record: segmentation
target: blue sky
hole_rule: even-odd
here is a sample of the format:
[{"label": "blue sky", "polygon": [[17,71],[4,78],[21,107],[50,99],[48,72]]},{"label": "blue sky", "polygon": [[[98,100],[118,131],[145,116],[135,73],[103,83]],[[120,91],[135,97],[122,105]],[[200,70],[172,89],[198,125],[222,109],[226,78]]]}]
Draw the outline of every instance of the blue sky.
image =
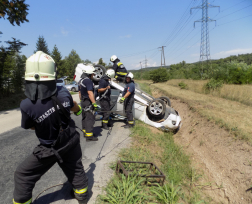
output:
[{"label": "blue sky", "polygon": [[[78,53],[83,60],[89,59],[93,62],[97,62],[101,57],[107,63],[109,63],[110,56],[115,54],[125,65],[127,69],[140,69],[140,61],[145,68],[144,60],[147,59],[147,66],[159,66],[161,62],[161,53],[157,47],[164,46],[166,65],[178,63],[184,60],[189,63],[198,61],[200,56],[201,27],[201,23],[196,23],[194,29],[194,21],[200,20],[202,12],[200,9],[193,9],[190,16],[190,8],[200,6],[203,0],[86,0],[26,0],[26,3],[30,5],[27,18],[30,22],[21,24],[21,26],[12,26],[8,20],[0,19],[2,32],[1,41],[6,41],[14,37],[29,45],[21,49],[23,55],[29,57],[35,49],[39,35],[44,37],[51,52],[55,44],[56,44],[63,57],[67,56],[73,48]],[[209,17],[218,21],[209,23],[210,49],[211,59],[218,59],[233,55],[248,53],[252,53],[252,0],[209,0],[210,5],[220,6],[220,13],[218,8],[209,8]]]}]

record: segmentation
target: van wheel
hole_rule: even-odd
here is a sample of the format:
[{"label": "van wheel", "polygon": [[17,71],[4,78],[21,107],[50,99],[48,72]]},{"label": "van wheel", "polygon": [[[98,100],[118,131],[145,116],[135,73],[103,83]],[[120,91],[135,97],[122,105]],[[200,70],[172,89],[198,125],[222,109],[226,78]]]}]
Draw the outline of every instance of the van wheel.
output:
[{"label": "van wheel", "polygon": [[157,98],[160,99],[165,102],[165,104],[169,106],[170,107],[171,107],[171,103],[169,98],[164,96]]},{"label": "van wheel", "polygon": [[166,105],[164,101],[160,99],[155,99],[149,104],[148,109],[148,111],[152,117],[158,118],[162,118],[164,116],[166,109]]},{"label": "van wheel", "polygon": [[95,75],[94,73],[93,80],[96,81],[100,81],[101,77],[104,76],[105,72],[106,72],[106,68],[104,66],[100,65],[94,65],[95,71]]}]

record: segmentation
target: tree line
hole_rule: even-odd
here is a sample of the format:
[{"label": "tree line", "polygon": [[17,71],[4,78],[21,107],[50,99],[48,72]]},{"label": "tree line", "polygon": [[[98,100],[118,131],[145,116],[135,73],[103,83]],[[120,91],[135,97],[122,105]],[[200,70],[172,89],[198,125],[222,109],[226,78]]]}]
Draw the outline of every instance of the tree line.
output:
[{"label": "tree line", "polygon": [[215,60],[193,63],[187,63],[183,61],[179,63],[170,65],[168,68],[160,68],[148,71],[141,70],[133,71],[136,79],[140,79],[151,80],[155,83],[156,82],[163,82],[172,79],[191,79],[195,80],[206,79],[212,79],[217,81],[221,81],[222,83],[231,84],[252,84],[252,53],[250,54],[244,54],[231,56],[223,59]]},{"label": "tree line", "polygon": [[[25,64],[27,57],[24,55],[20,55],[20,49],[27,44],[22,44],[17,47],[16,44],[21,42],[14,39],[14,42],[7,42],[11,46],[4,48],[2,45],[0,52],[1,61],[0,64],[0,97],[7,96],[13,94],[22,92],[22,87],[24,87],[24,80]],[[63,59],[61,53],[55,44],[51,53],[44,37],[39,35],[34,52],[41,51],[51,56],[54,60],[56,64],[57,68],[57,78],[60,78],[66,76],[71,80],[74,76],[76,66],[80,63],[89,64],[96,64],[87,59],[83,61],[78,53],[73,49],[71,51],[68,56]],[[97,64],[102,64],[105,68],[111,66],[110,62],[108,65],[104,62],[102,58],[100,58]]]}]

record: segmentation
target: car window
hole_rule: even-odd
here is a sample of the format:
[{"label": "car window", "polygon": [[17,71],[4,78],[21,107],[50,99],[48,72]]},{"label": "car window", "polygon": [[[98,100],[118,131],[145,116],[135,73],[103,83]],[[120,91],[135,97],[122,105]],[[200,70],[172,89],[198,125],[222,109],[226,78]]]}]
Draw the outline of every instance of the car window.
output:
[{"label": "car window", "polygon": [[57,83],[63,83],[63,80],[59,80],[58,78]]},{"label": "car window", "polygon": [[77,82],[74,81],[69,84],[75,84]]}]

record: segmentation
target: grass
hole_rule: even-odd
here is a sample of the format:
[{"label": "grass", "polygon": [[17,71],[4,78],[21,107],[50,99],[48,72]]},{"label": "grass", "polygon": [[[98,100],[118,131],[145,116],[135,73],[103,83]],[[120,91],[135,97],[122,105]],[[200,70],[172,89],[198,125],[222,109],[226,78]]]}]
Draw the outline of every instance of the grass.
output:
[{"label": "grass", "polygon": [[25,93],[19,93],[17,94],[13,94],[7,97],[0,98],[0,111],[11,110],[9,109],[19,108],[20,106],[21,101],[27,97],[23,94]]},{"label": "grass", "polygon": [[[252,106],[252,85],[241,85],[227,84],[223,84],[223,86],[218,90],[214,90],[209,93],[210,95],[223,98],[226,99],[239,102],[246,105]],[[206,91],[204,89],[204,85],[209,81],[207,80],[197,80],[177,79],[168,80],[165,84],[177,87],[181,86],[181,84],[185,84],[188,90],[192,91],[197,93],[206,94]]]},{"label": "grass", "polygon": [[181,89],[178,87],[167,85],[167,83],[158,83],[151,85],[151,89],[160,94],[167,95],[172,98],[179,99],[189,105],[191,109],[199,113],[200,115],[217,124],[222,128],[224,128],[231,133],[230,134],[235,136],[235,138],[240,139],[247,141],[252,146],[252,107],[238,102],[224,99],[216,96],[197,93],[193,91],[189,90]]},{"label": "grass", "polygon": [[78,92],[74,92],[70,91],[70,94],[73,95],[78,94]]},{"label": "grass", "polygon": [[146,82],[142,83],[138,81],[137,80],[138,85],[139,85],[141,90],[149,94],[151,94],[150,83],[144,83]]},{"label": "grass", "polygon": [[[119,154],[119,160],[130,161],[152,162],[163,172],[166,177],[165,184],[164,186],[160,186],[156,180],[157,186],[149,186],[145,184],[145,180],[133,175],[143,173],[149,174],[148,166],[127,165],[124,166],[128,171],[133,170],[132,174],[126,179],[122,174],[122,180],[119,179],[117,175],[113,177],[105,189],[105,193],[99,196],[98,203],[166,203],[170,204],[175,203],[192,203],[190,204],[198,203],[203,200],[204,195],[200,190],[193,187],[201,176],[197,171],[192,168],[189,156],[187,156],[179,146],[174,143],[173,137],[172,133],[163,132],[147,125],[140,121],[136,121],[136,125],[132,130],[131,136],[133,141],[131,147],[122,150]],[[116,166],[114,162],[111,166],[114,170]],[[205,198],[204,203],[208,203],[209,198]]]}]

